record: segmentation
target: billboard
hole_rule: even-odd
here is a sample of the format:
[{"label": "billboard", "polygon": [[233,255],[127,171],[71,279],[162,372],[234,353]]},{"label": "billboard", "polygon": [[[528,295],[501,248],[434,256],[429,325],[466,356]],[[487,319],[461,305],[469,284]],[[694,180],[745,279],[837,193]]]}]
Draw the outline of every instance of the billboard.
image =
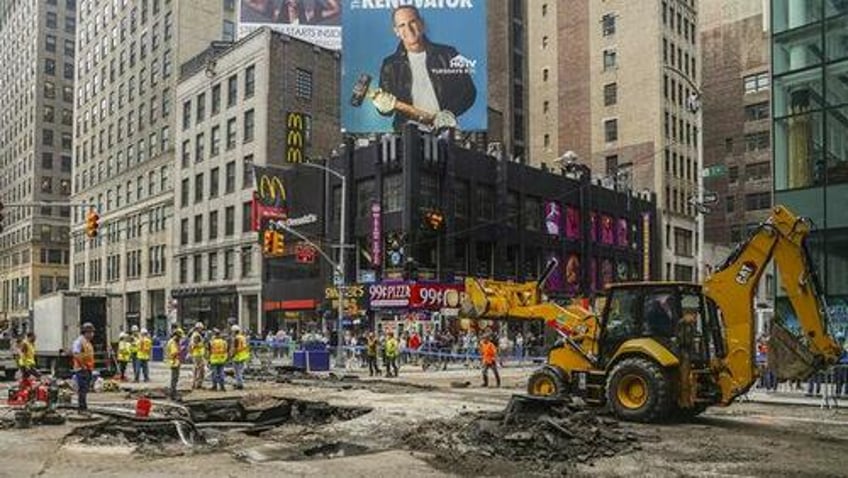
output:
[{"label": "billboard", "polygon": [[341,49],[341,6],[342,0],[241,0],[240,9],[240,20],[239,35],[243,37],[258,28],[264,26],[324,47],[336,50]]},{"label": "billboard", "polygon": [[486,1],[468,1],[432,2],[420,0],[345,0],[343,6],[342,107],[342,127],[349,133],[373,133],[398,131],[409,121],[433,128],[454,127],[464,131],[487,130],[487,44]]}]

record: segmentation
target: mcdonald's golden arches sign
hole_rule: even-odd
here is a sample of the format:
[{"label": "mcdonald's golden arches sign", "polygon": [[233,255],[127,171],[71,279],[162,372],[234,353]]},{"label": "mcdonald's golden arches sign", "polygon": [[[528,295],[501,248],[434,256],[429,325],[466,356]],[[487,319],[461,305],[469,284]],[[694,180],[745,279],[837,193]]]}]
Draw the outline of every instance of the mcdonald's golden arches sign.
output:
[{"label": "mcdonald's golden arches sign", "polygon": [[310,145],[311,139],[311,117],[306,114],[298,112],[289,112],[286,117],[286,138],[285,161],[289,163],[298,163],[303,162],[306,155],[306,148]]}]

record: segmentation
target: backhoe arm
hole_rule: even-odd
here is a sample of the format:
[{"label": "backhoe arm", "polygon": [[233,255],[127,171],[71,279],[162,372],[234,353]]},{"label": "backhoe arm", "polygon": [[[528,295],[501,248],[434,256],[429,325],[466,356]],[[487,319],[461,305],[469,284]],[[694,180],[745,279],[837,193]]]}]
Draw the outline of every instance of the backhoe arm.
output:
[{"label": "backhoe arm", "polygon": [[[727,404],[750,388],[757,376],[755,365],[755,333],[754,300],[760,279],[770,260],[774,259],[784,288],[797,317],[804,336],[804,343],[786,343],[787,348],[800,352],[794,358],[803,358],[810,363],[806,370],[820,369],[836,362],[841,348],[827,330],[827,313],[823,297],[819,291],[816,277],[803,243],[809,233],[809,224],[805,219],[797,217],[784,207],[777,206],[770,217],[745,243],[741,244],[721,267],[704,282],[704,294],[715,302],[720,310],[724,336],[724,356],[718,358],[714,366],[718,373],[718,380],[722,395],[722,403]],[[792,340],[787,332],[781,340]]]}]

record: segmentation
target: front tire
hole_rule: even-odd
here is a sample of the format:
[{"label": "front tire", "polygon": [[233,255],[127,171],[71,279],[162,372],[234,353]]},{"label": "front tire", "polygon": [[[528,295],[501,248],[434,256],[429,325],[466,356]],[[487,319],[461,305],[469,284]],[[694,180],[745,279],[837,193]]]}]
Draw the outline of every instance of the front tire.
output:
[{"label": "front tire", "polygon": [[529,379],[527,389],[530,396],[554,397],[558,397],[566,394],[566,387],[564,382],[559,374],[547,367],[544,367],[533,373]]},{"label": "front tire", "polygon": [[616,364],[608,377],[606,390],[607,400],[616,416],[624,420],[642,422],[653,422],[667,416],[670,410],[671,396],[671,385],[666,373],[655,363],[642,357],[627,358]]}]

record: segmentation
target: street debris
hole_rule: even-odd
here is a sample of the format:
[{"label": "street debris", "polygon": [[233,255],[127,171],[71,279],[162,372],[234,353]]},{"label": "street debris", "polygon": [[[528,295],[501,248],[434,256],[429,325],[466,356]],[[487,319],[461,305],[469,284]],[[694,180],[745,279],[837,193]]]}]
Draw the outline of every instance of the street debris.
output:
[{"label": "street debris", "polygon": [[528,469],[548,474],[558,469],[569,468],[578,463],[590,463],[599,458],[612,456],[640,449],[637,435],[619,426],[617,421],[598,412],[565,400],[514,395],[504,411],[464,414],[454,419],[425,422],[402,435],[401,442],[411,450],[428,452],[434,455],[434,465],[457,466],[465,473],[477,473],[493,471],[492,466],[504,461],[520,465],[533,464]]}]

